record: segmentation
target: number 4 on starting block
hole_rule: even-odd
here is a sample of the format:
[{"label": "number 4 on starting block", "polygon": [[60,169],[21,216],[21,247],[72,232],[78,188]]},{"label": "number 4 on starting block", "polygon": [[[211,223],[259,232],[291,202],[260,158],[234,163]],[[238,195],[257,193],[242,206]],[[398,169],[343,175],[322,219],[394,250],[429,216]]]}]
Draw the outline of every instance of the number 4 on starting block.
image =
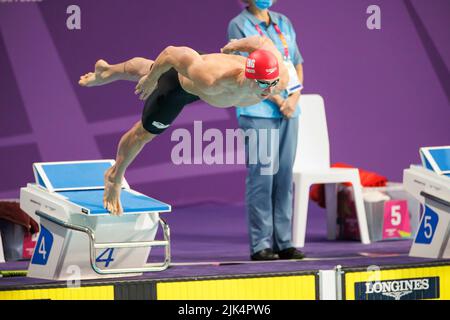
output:
[{"label": "number 4 on starting block", "polygon": [[31,263],[33,264],[40,265],[46,265],[48,261],[53,244],[53,237],[52,233],[43,226],[41,224],[41,230],[32,259]]},{"label": "number 4 on starting block", "polygon": [[450,246],[449,242],[450,228],[450,214],[443,208],[441,204],[431,201],[426,200],[424,213],[421,220],[419,229],[416,235],[415,240],[408,255],[416,257],[437,258],[450,258]]},{"label": "number 4 on starting block", "polygon": [[[104,251],[96,258],[96,262],[100,262],[104,263],[104,267],[107,268],[109,267],[110,263],[114,261],[113,257],[114,251],[114,249],[113,248],[109,248]],[[103,258],[106,256],[107,256],[107,258]]]}]

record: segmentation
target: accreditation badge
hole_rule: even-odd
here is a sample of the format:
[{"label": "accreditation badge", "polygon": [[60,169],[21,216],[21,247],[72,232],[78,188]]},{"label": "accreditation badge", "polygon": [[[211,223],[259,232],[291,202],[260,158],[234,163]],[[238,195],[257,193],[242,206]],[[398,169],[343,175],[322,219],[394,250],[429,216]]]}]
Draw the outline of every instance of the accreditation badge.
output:
[{"label": "accreditation badge", "polygon": [[284,62],[288,70],[289,78],[288,86],[287,86],[286,90],[289,96],[290,95],[294,93],[303,89],[303,85],[300,82],[298,78],[297,72],[291,60],[285,60]]}]

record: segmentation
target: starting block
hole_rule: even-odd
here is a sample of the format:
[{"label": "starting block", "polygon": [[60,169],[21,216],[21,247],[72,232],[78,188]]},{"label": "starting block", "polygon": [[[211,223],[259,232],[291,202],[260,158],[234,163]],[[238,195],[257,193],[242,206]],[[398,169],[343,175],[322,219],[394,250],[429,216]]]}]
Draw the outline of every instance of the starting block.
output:
[{"label": "starting block", "polygon": [[[122,216],[113,216],[103,208],[104,180],[104,172],[114,164],[114,160],[99,160],[95,161],[54,162],[32,164],[36,183],[30,183],[20,191],[20,207],[40,224],[40,234],[29,266],[28,277],[57,280],[96,279],[106,277],[138,276],[145,272],[166,270],[170,263],[170,228],[159,216],[160,213],[171,211],[171,206],[132,190],[124,178],[122,186],[121,201],[124,212]],[[165,247],[164,262],[146,264],[151,248],[155,246]],[[164,240],[155,240],[159,224],[162,228]]]},{"label": "starting block", "polygon": [[3,247],[3,245],[1,233],[0,231],[0,263],[4,263],[5,261]]},{"label": "starting block", "polygon": [[404,171],[404,177],[403,182],[406,190],[409,192],[423,204],[423,214],[413,243],[409,254],[410,256],[419,257],[446,259],[450,258],[450,179],[449,175],[450,171],[450,147],[443,147],[421,148],[420,152],[423,166],[412,166]]}]

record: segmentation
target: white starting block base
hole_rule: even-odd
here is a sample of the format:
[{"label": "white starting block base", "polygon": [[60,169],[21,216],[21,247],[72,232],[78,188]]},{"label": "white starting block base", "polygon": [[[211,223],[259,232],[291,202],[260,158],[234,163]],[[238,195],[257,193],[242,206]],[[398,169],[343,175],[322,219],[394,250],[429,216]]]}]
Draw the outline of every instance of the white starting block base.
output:
[{"label": "white starting block base", "polygon": [[0,263],[4,263],[5,261],[4,254],[3,245],[1,233],[0,231]]},{"label": "white starting block base", "polygon": [[[159,216],[159,212],[167,212],[171,210],[170,206],[131,190],[126,182],[121,194],[121,199],[124,212],[123,216],[111,216],[103,207],[103,192],[101,188],[104,170],[114,163],[110,160],[94,161],[34,164],[36,183],[21,189],[20,203],[23,210],[40,223],[41,230],[28,271],[28,277],[56,280],[76,280],[119,277],[140,275],[144,272],[165,270],[170,263],[170,247],[169,228]],[[165,246],[165,258],[163,263],[146,264],[152,246]],[[159,241],[154,240],[160,223],[163,228],[164,240]],[[59,179],[63,173],[65,179]],[[87,185],[88,180],[93,186]]]},{"label": "white starting block base", "polygon": [[450,245],[449,241],[450,235],[450,178],[444,175],[439,175],[428,169],[417,166],[412,166],[404,171],[404,183],[405,189],[409,192],[423,204],[423,214],[412,246],[409,255],[415,257],[434,258],[443,259],[450,258]]}]

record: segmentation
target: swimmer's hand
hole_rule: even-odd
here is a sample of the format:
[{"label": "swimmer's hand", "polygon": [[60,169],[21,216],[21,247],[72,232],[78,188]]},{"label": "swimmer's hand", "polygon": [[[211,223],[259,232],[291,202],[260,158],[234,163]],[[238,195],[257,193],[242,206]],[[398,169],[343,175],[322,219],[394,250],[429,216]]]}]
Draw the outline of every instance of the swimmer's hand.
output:
[{"label": "swimmer's hand", "polygon": [[144,101],[152,94],[155,89],[157,85],[157,81],[156,81],[151,77],[147,74],[140,79],[135,89],[135,93],[136,95],[140,94],[139,99]]},{"label": "swimmer's hand", "polygon": [[237,50],[234,49],[233,41],[234,42],[238,40],[236,39],[231,39],[229,43],[226,45],[224,46],[226,47],[221,48],[221,53],[228,54],[232,53]]},{"label": "swimmer's hand", "polygon": [[[231,39],[229,43],[224,46],[221,50],[221,52],[226,54],[235,51],[246,52],[251,53],[259,49],[264,49],[272,51],[276,54],[278,50],[270,39],[266,37],[256,35],[248,37],[239,39]],[[282,59],[281,55],[280,56]]]}]

